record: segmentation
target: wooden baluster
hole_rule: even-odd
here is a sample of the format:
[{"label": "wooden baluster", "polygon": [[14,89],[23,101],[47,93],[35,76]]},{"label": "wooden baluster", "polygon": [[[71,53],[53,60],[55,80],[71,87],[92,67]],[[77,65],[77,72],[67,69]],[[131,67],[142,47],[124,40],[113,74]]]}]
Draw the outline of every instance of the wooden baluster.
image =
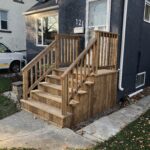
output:
[{"label": "wooden baluster", "polygon": [[86,78],[87,66],[86,68],[87,58],[87,54],[84,59],[84,79]]},{"label": "wooden baluster", "polygon": [[72,40],[74,39],[71,39],[70,42],[70,63],[73,63],[72,55],[73,51],[72,46]]},{"label": "wooden baluster", "polygon": [[90,50],[88,53],[88,74],[90,74],[90,60],[91,62],[90,57]]},{"label": "wooden baluster", "polygon": [[96,32],[96,36],[97,40],[96,45],[96,59],[95,57],[96,61],[96,73],[97,73],[99,65],[99,61],[100,57],[99,59],[100,53],[99,55],[100,51],[100,34],[102,33]]},{"label": "wooden baluster", "polygon": [[36,62],[35,67],[35,82],[38,78],[38,73],[37,66],[38,64]]},{"label": "wooden baluster", "polygon": [[33,66],[30,70],[30,86],[32,86],[33,82]]},{"label": "wooden baluster", "polygon": [[116,35],[116,37],[115,47],[114,51],[115,51],[114,54],[115,52],[114,56],[115,62],[114,60],[115,69],[117,69],[117,56],[118,50],[117,52],[118,48],[118,35]]},{"label": "wooden baluster", "polygon": [[55,36],[56,44],[56,48],[55,52],[56,56],[55,55],[56,68],[58,68],[60,64],[60,39],[59,35],[57,35]]},{"label": "wooden baluster", "polygon": [[43,75],[46,71],[46,64],[45,55],[43,58]]},{"label": "wooden baluster", "polygon": [[79,77],[78,70],[78,63],[76,66],[76,87],[78,90],[78,75]]},{"label": "wooden baluster", "polygon": [[28,94],[29,82],[28,75],[28,71],[24,71],[23,74],[23,99],[26,100],[28,99]]}]

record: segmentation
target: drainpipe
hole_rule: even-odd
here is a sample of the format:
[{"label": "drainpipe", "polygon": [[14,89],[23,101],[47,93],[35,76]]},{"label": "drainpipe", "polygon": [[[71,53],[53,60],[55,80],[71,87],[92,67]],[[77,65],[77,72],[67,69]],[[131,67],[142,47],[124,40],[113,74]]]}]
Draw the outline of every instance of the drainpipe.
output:
[{"label": "drainpipe", "polygon": [[123,71],[124,59],[125,45],[126,31],[126,26],[127,18],[128,4],[128,0],[125,0],[124,3],[124,12],[123,21],[122,34],[122,38],[121,49],[120,62],[119,77],[119,83],[118,87],[120,91],[124,91],[124,87],[123,89],[122,84]]}]

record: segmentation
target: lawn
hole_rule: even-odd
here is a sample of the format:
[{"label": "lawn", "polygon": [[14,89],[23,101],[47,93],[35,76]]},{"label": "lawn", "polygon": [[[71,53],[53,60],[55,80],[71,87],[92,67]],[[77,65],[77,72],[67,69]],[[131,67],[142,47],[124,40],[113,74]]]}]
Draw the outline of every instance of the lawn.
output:
[{"label": "lawn", "polygon": [[2,93],[6,91],[9,91],[11,88],[11,79],[9,78],[0,78],[0,93]]},{"label": "lawn", "polygon": [[146,150],[150,149],[150,110],[147,111],[147,112],[138,119],[132,123],[130,124],[114,137],[113,137],[109,140],[101,144],[99,144],[94,148],[91,150]]},{"label": "lawn", "polygon": [[0,78],[0,119],[2,119],[8,116],[13,114],[18,111],[15,103],[11,100],[7,98],[2,95],[3,92],[8,91],[11,89],[11,79],[9,78]]}]

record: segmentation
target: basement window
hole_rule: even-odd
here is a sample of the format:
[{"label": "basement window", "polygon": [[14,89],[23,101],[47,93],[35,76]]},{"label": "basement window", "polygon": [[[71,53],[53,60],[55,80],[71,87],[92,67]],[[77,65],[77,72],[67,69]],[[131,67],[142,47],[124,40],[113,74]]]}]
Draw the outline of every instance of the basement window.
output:
[{"label": "basement window", "polygon": [[139,88],[145,85],[146,73],[147,72],[141,72],[143,73],[138,73],[136,76],[136,88]]},{"label": "basement window", "polygon": [[149,23],[150,23],[150,0],[146,0],[145,3],[145,7],[144,20],[145,21]]},{"label": "basement window", "polygon": [[8,12],[6,11],[0,10],[0,30],[8,30],[8,14],[7,16]]},{"label": "basement window", "polygon": [[36,21],[37,26],[36,41],[36,45],[39,46],[46,46],[50,44],[55,38],[55,36],[58,32],[58,15],[56,14],[51,16],[45,17],[44,17],[37,19],[37,23]]}]

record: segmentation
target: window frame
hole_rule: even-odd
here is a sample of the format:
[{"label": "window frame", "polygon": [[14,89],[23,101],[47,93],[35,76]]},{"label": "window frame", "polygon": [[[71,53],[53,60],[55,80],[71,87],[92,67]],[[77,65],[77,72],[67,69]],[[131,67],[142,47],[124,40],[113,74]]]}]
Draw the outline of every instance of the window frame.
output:
[{"label": "window frame", "polygon": [[150,18],[149,16],[149,21],[145,19],[146,11],[146,6],[148,5],[150,8],[150,1],[146,0],[145,0],[144,13],[144,21],[148,23],[150,23]]},{"label": "window frame", "polygon": [[[9,11],[5,10],[0,9],[0,30],[3,31],[8,31],[9,28],[8,23],[8,12]],[[1,16],[1,12],[6,12],[7,14],[7,19],[2,21],[7,21],[7,29],[2,29],[1,26],[1,20],[2,22]]]},{"label": "window frame", "polygon": [[[57,31],[59,34],[59,14],[57,12],[50,15],[46,16],[44,16],[36,18],[36,46],[40,47],[44,47],[49,45],[44,45],[44,41],[43,32],[43,18],[46,17],[57,16],[58,18],[58,31]],[[41,20],[42,30],[42,44],[39,44],[38,41],[38,25],[37,21],[40,20]]]},{"label": "window frame", "polygon": [[[144,82],[141,84],[137,86],[136,86],[136,90],[137,89],[144,86],[146,81],[146,71],[136,74],[136,79],[137,77],[137,76],[144,75]],[[136,85],[136,83],[134,84]]]}]

